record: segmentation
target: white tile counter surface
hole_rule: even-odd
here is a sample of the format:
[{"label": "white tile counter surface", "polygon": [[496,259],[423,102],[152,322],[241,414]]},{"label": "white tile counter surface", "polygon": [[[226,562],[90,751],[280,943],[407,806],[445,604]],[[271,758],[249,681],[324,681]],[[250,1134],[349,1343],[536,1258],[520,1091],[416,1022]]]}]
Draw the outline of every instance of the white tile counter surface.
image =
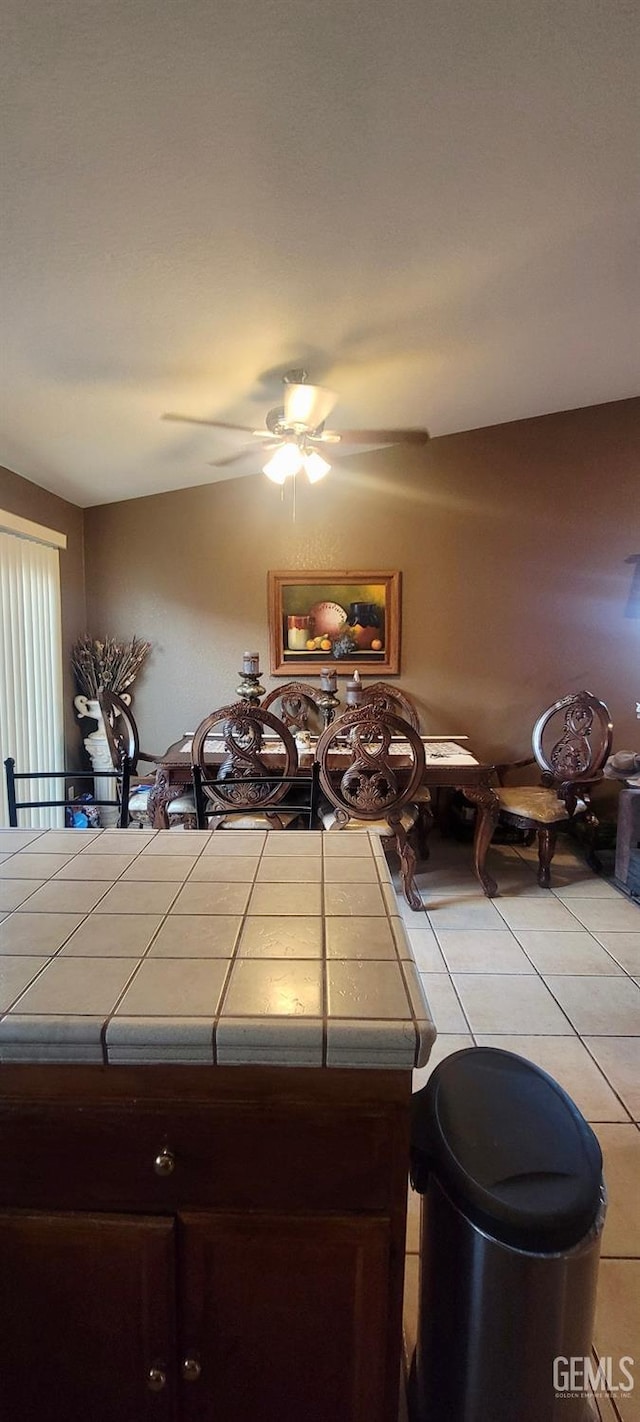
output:
[{"label": "white tile counter surface", "polygon": [[71,830],[0,830],[0,1062],[36,1061],[118,1063],[287,1064],[305,1066],[411,1067],[426,1064],[435,1034],[379,837],[364,831],[342,835],[312,832]]}]

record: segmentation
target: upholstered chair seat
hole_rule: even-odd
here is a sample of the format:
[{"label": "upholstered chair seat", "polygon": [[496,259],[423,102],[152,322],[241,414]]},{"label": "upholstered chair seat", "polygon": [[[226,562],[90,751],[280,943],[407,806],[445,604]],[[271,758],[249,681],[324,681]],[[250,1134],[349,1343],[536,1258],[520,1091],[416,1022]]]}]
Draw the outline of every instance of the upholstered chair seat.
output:
[{"label": "upholstered chair seat", "polygon": [[[515,815],[533,819],[539,823],[550,824],[569,819],[569,813],[563,801],[559,799],[554,789],[542,786],[497,787],[495,793],[500,803],[501,809]],[[583,800],[578,799],[574,813],[583,813],[587,807]]]},{"label": "upholstered chair seat", "polygon": [[130,820],[135,823],[140,827],[147,826],[149,822],[148,811],[148,802],[151,786],[141,784],[133,787],[129,798],[128,807]]},{"label": "upholstered chair seat", "polygon": [[[216,831],[225,830],[264,830],[272,827],[266,813],[259,813],[253,814],[249,812],[226,817],[218,817],[215,827]],[[197,812],[195,798],[186,794],[170,804],[169,814],[189,815],[196,816]],[[300,817],[292,813],[280,812],[275,807],[273,814],[277,818],[278,828],[288,828]]]},{"label": "upholstered chair seat", "polygon": [[[328,807],[320,810],[320,817],[323,827],[327,832],[337,828],[343,831],[356,830],[360,831],[364,829],[389,838],[393,844],[394,835],[388,820],[383,818],[364,822],[359,819],[349,818],[346,823],[341,823],[336,809]],[[401,828],[408,834],[416,824],[418,816],[418,806],[414,805],[406,808],[402,813],[400,819]]]}]

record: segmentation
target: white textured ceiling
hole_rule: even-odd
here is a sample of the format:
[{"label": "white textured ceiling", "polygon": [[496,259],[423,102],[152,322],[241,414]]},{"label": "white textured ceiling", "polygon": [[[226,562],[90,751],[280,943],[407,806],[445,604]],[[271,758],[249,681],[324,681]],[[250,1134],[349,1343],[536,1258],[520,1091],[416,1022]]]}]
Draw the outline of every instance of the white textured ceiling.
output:
[{"label": "white textured ceiling", "polygon": [[[437,434],[635,395],[639,391],[638,260],[640,5],[631,0],[280,0],[4,0],[2,56],[2,402],[0,462],[83,506],[200,483],[239,472],[207,465],[236,447],[235,436],[160,422],[163,410],[260,423],[279,393],[275,373],[304,362],[312,378],[341,392],[331,424],[425,424]],[[240,472],[259,468],[257,454]]]}]

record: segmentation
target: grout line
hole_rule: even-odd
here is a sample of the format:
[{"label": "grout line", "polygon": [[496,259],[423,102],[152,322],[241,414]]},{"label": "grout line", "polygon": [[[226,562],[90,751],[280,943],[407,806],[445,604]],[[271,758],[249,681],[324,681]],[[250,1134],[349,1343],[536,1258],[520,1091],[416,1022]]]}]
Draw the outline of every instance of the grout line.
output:
[{"label": "grout line", "polygon": [[[616,1422],[625,1422],[619,1410],[612,1394],[606,1391],[605,1395],[610,1403],[615,1416]],[[594,1400],[600,1422],[604,1422],[603,1415],[598,1397],[590,1391],[590,1397]],[[594,1343],[591,1350],[592,1354],[595,1359],[597,1365],[599,1366],[601,1360],[600,1355]]]},{"label": "grout line", "polygon": [[[578,1034],[580,1042],[609,1087],[612,1092],[628,1115],[630,1120],[633,1121],[633,1117],[626,1103],[613,1083],[608,1076],[606,1071],[600,1064],[583,1036]],[[618,1036],[623,1034],[611,1034]],[[626,1124],[624,1121],[618,1124]]]},{"label": "grout line", "polygon": [[267,835],[276,831],[254,831],[254,833],[263,833],[264,837],[250,884],[249,892],[244,910],[240,916],[241,920],[239,929],[236,937],[232,954],[228,962],[228,967],[224,977],[216,1010],[213,1015],[212,1032],[212,1042],[213,1064],[218,1065],[217,1030],[223,1013],[226,1000],[234,967],[239,957],[239,946],[249,913],[249,906],[251,902],[254,888],[258,881],[259,872],[265,853],[268,840]]}]

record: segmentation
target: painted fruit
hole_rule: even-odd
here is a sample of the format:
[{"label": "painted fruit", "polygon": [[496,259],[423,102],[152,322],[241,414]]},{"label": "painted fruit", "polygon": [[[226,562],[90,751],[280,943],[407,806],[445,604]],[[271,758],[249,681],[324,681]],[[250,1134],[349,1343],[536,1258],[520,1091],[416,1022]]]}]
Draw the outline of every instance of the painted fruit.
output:
[{"label": "painted fruit", "polygon": [[330,651],[332,647],[332,642],[327,638],[325,638],[321,641],[320,646],[321,650],[326,651]]},{"label": "painted fruit", "polygon": [[356,623],[350,629],[359,650],[368,650],[372,647],[372,643],[377,633],[378,629],[371,626],[366,626]]},{"label": "painted fruit", "polygon": [[306,650],[315,650],[315,639],[311,639],[306,642]]},{"label": "painted fruit", "polygon": [[371,650],[378,651],[382,649],[382,642],[376,639],[371,642]]}]

